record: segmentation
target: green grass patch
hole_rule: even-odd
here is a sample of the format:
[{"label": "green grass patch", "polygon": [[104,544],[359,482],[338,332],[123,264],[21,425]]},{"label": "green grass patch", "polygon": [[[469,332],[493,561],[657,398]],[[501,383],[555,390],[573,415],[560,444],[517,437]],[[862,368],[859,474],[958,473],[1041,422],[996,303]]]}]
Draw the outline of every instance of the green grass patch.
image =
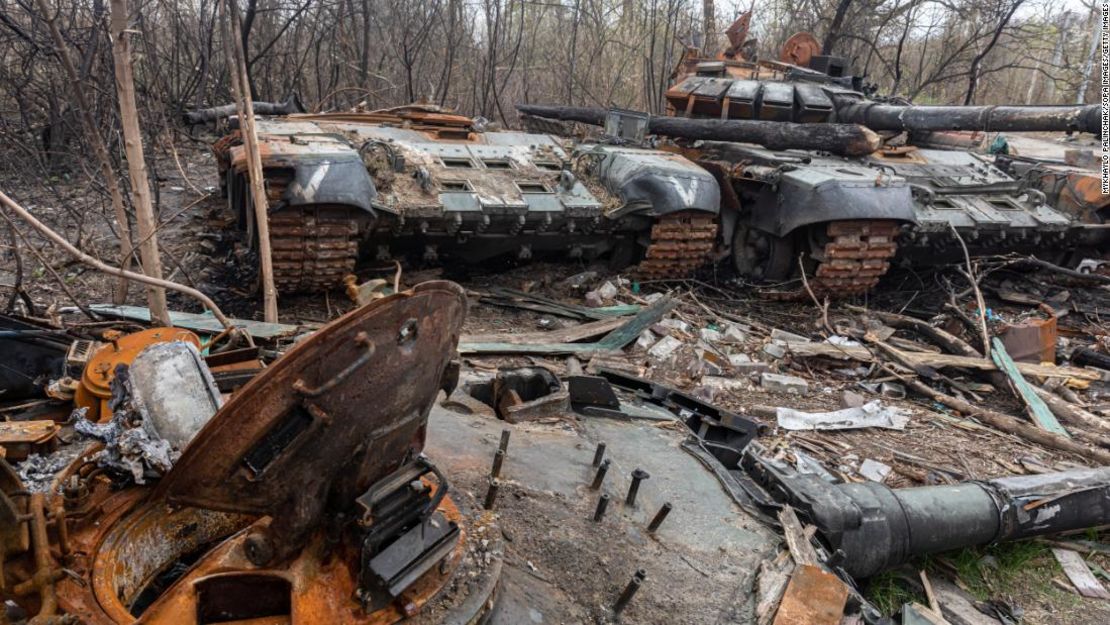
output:
[{"label": "green grass patch", "polygon": [[904,567],[880,573],[869,580],[864,595],[887,615],[897,614],[904,603],[915,601],[924,605],[928,603],[916,579],[916,572],[924,568],[931,577],[944,576],[949,578],[954,570],[963,586],[977,600],[1009,596],[1032,598],[1038,596],[1055,605],[1070,605],[1080,600],[1074,594],[1063,592],[1052,583],[1053,576],[1060,576],[1061,572],[1048,546],[1034,541],[1019,541],[951,551],[916,560]]},{"label": "green grass patch", "polygon": [[901,610],[902,605],[908,602],[925,602],[925,598],[918,595],[905,579],[905,573],[899,573],[897,569],[893,571],[884,571],[872,577],[869,581],[864,595],[886,615],[892,615]]},{"label": "green grass patch", "polygon": [[1034,586],[1052,589],[1051,577],[1057,566],[1047,545],[1032,541],[1018,541],[964,549],[939,556],[952,564],[969,592],[978,599],[985,600],[995,593],[1014,590],[1020,581],[1022,587]]}]

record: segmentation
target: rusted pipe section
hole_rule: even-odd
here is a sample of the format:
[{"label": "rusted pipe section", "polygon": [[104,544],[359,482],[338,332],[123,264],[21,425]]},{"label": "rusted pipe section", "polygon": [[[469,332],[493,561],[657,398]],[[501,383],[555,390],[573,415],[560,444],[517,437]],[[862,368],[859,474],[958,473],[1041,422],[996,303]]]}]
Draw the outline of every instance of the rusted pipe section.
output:
[{"label": "rusted pipe section", "polygon": [[31,579],[14,587],[14,593],[19,595],[37,591],[40,597],[40,608],[38,614],[29,621],[33,625],[49,623],[57,611],[57,600],[54,583],[62,573],[53,567],[47,530],[44,493],[37,492],[31,494],[30,503],[32,549],[36,568]]}]

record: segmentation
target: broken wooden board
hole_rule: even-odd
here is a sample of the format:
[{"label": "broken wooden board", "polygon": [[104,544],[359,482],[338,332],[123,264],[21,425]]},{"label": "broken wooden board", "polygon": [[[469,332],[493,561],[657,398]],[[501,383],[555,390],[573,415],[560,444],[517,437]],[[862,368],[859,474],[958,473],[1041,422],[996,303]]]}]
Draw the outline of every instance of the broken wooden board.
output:
[{"label": "broken wooden board", "polygon": [[1015,362],[1008,354],[1003,343],[998,337],[993,337],[992,342],[992,351],[991,356],[996,365],[1003,371],[1010,380],[1019,396],[1027,406],[1034,421],[1043,429],[1064,436],[1070,437],[1069,433],[1059,422],[1044,401],[1037,395],[1018,369]]},{"label": "broken wooden board", "polygon": [[799,565],[790,579],[774,620],[774,625],[839,625],[849,593],[848,587],[836,576],[823,570],[816,565]]},{"label": "broken wooden board", "polygon": [[902,608],[902,625],[949,625],[949,623],[932,609],[923,605],[916,603],[905,603]]},{"label": "broken wooden board", "polygon": [[979,611],[970,596],[953,583],[942,577],[931,578],[931,584],[942,610],[942,615],[946,621],[952,625],[1001,625],[1000,621]]},{"label": "broken wooden board", "polygon": [[[862,346],[840,346],[827,343],[815,343],[789,342],[787,346],[788,351],[796,356],[809,357],[815,356],[846,360],[855,360],[863,362],[872,362],[874,358],[869,350]],[[895,350],[904,361],[917,365],[936,368],[943,367],[955,367],[984,370],[995,370],[999,368],[990,360],[973,357]],[[1101,380],[1098,372],[1083,368],[1060,366],[1050,366],[1017,362],[1015,367],[1024,375],[1030,375],[1038,377],[1075,378],[1085,380]]]},{"label": "broken wooden board", "polygon": [[797,565],[815,565],[819,563],[818,555],[806,535],[802,525],[793,508],[785,504],[778,514],[778,518],[782,526],[784,536],[792,558]]},{"label": "broken wooden board", "polygon": [[573,343],[605,334],[627,323],[628,319],[616,317],[576,325],[572,327],[559,329],[546,332],[534,332],[514,334],[501,333],[495,334],[485,334],[463,335],[459,341],[463,343],[491,343],[500,342],[518,344],[534,344]]},{"label": "broken wooden board", "polygon": [[1051,550],[1064,572],[1079,594],[1085,597],[1103,599],[1110,599],[1110,594],[1100,582],[1094,576],[1081,555],[1074,551],[1054,547]]},{"label": "broken wooden board", "polygon": [[[304,327],[278,323],[270,323],[233,318],[229,320],[234,326],[249,333],[252,337],[263,340],[271,340],[291,337],[303,331]],[[212,315],[170,311],[170,319],[174,326],[191,330],[199,333],[215,335],[224,331],[223,325]],[[106,317],[125,319],[149,323],[151,318],[149,309],[144,307],[104,304],[92,304],[87,307],[92,311]]]},{"label": "broken wooden board", "polygon": [[564,303],[542,296],[512,289],[498,287],[489,290],[489,294],[481,296],[480,301],[485,304],[503,307],[515,308],[574,319],[582,321],[589,320],[601,320],[619,316],[631,315],[641,310],[641,306],[624,304],[612,306],[593,308]]},{"label": "broken wooden board", "polygon": [[624,322],[595,343],[561,343],[519,344],[502,340],[498,342],[483,343],[459,342],[458,352],[465,355],[478,354],[517,354],[599,356],[620,354],[623,348],[637,338],[642,331],[658,321],[678,304],[673,298],[665,297],[630,318],[625,318]]},{"label": "broken wooden board", "polygon": [[795,567],[789,552],[783,551],[774,558],[765,559],[760,566],[757,581],[757,601],[755,611],[757,625],[769,625],[781,600]]}]

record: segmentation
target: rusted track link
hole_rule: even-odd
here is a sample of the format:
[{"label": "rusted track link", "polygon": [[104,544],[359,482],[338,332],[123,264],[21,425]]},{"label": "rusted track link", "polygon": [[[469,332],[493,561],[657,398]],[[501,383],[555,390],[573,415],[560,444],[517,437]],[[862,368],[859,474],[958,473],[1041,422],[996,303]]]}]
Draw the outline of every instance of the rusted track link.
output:
[{"label": "rusted track link", "polygon": [[341,284],[343,277],[354,270],[358,254],[357,226],[348,209],[341,207],[310,206],[284,209],[270,215],[270,233],[276,286],[284,293],[323,291]]},{"label": "rusted track link", "polygon": [[[826,227],[827,240],[819,258],[815,257],[817,268],[808,279],[809,285],[815,295],[841,298],[866,293],[876,286],[880,279],[889,269],[891,260],[897,252],[896,238],[900,225],[893,221],[878,220],[830,221]],[[790,291],[766,290],[762,294],[770,298],[788,300],[809,297],[803,287]]]},{"label": "rusted track link", "polygon": [[717,225],[715,215],[692,211],[685,211],[661,217],[651,228],[651,242],[646,251],[645,258],[639,265],[636,273],[642,277],[656,279],[679,279],[688,277],[695,271],[709,262],[717,238]]},{"label": "rusted track link", "polygon": [[[275,283],[281,293],[325,291],[341,284],[343,277],[354,270],[358,255],[357,224],[348,208],[335,206],[303,206],[278,209],[269,216],[270,234]],[[284,171],[271,169],[265,172],[267,200],[272,209],[281,199],[291,176]],[[255,236],[253,227],[249,236]]]}]

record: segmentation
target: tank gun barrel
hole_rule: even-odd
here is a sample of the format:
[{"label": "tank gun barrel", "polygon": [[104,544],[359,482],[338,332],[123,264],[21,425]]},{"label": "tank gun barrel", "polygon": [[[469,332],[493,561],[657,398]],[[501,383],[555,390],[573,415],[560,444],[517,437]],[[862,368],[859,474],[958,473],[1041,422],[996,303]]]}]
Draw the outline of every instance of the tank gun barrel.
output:
[{"label": "tank gun barrel", "polygon": [[1037,131],[1060,132],[1084,132],[1099,135],[1101,130],[1101,105],[1073,105],[1053,106],[1033,105],[961,106],[903,105],[885,104],[834,97],[837,121],[858,124],[877,131],[952,131],[1032,132]]},{"label": "tank gun barrel", "polygon": [[[647,133],[694,140],[732,141],[757,144],[775,150],[795,149],[824,151],[846,156],[860,156],[872,153],[881,147],[881,139],[875,132],[857,124],[805,124],[759,120],[740,120],[700,119],[651,116],[648,121]],[[603,125],[608,111],[601,108],[531,105],[516,105],[521,113],[539,117],[597,125]]]}]

